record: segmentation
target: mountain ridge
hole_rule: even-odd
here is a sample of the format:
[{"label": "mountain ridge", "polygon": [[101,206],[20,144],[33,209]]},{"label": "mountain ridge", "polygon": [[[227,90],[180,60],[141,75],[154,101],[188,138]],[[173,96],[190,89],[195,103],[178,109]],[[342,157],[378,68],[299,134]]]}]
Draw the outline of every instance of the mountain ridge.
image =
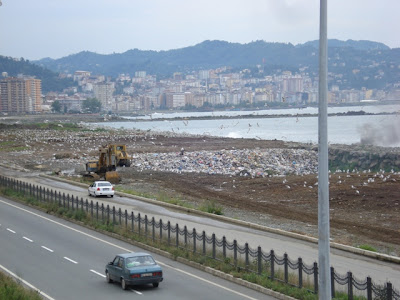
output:
[{"label": "mountain ridge", "polygon": [[[244,44],[215,40],[206,40],[195,45],[177,49],[156,51],[148,50],[131,49],[121,53],[103,54],[87,51],[83,51],[57,59],[46,58],[32,62],[56,72],[73,72],[79,70],[83,70],[115,77],[120,73],[127,73],[132,75],[136,71],[143,70],[152,74],[171,75],[173,72],[215,68],[224,66],[243,67],[259,64],[264,64],[270,66],[297,66],[307,64],[316,64],[315,51],[318,47],[318,40],[307,42],[303,44],[294,45],[290,43],[267,42],[259,40]],[[381,43],[369,41],[356,41],[352,40],[342,41],[332,39],[328,41],[329,48],[348,49],[353,49],[357,51],[376,51],[381,50],[390,51],[389,47]]]}]

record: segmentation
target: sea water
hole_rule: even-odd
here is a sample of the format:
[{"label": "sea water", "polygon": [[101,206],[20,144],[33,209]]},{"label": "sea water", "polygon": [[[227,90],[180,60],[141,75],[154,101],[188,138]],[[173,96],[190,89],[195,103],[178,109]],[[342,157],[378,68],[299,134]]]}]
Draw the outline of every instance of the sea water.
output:
[{"label": "sea water", "polygon": [[[304,109],[286,109],[246,112],[223,112],[155,114],[143,118],[152,120],[142,120],[136,117],[133,121],[99,123],[99,125],[114,128],[149,130],[156,132],[169,132],[221,137],[240,138],[251,138],[263,140],[278,140],[318,144],[318,116],[304,117],[297,117],[297,114],[313,114],[318,113],[318,108],[306,108]],[[400,147],[400,114],[390,115],[367,115],[333,116],[328,117],[328,143],[333,144],[348,144],[363,143],[389,147]],[[369,113],[400,112],[400,105],[383,106],[347,107],[329,108],[329,113],[342,113],[350,111],[358,111],[362,110]],[[172,120],[172,118],[203,117],[212,115],[218,116],[234,116],[245,115],[241,118],[233,119],[185,120]],[[273,115],[277,117],[257,118],[257,115]],[[156,120],[159,118],[168,118],[165,120]],[[253,115],[247,119],[246,115]]]}]

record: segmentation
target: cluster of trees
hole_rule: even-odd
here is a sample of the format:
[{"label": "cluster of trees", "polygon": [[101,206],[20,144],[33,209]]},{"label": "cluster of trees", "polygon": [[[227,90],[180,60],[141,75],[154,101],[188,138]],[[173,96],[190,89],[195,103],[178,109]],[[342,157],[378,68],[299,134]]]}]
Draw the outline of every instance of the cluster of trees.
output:
[{"label": "cluster of trees", "polygon": [[[82,107],[80,112],[89,113],[96,113],[100,112],[102,107],[101,103],[98,99],[94,98],[88,98],[82,102]],[[70,112],[67,107],[62,105],[62,103],[58,100],[57,100],[53,102],[51,107],[53,112],[61,113],[65,113]]]}]

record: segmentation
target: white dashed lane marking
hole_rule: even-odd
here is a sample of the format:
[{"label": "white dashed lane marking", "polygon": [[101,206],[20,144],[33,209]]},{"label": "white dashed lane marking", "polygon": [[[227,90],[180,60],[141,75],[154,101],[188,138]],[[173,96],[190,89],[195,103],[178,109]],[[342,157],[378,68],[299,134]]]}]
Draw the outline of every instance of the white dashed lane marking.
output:
[{"label": "white dashed lane marking", "polygon": [[40,247],[50,252],[55,252],[53,250],[44,246],[42,246]]},{"label": "white dashed lane marking", "polygon": [[131,289],[132,292],[134,292],[139,295],[142,295],[142,293],[138,291]]},{"label": "white dashed lane marking", "polygon": [[75,264],[77,264],[79,263],[67,257],[64,257],[65,260],[66,258],[66,260],[71,262]]},{"label": "white dashed lane marking", "polygon": [[8,228],[7,227],[7,231],[11,232],[12,233],[16,233],[16,232]]},{"label": "white dashed lane marking", "polygon": [[94,273],[104,278],[107,277],[105,275],[100,273],[96,271],[91,269],[90,271],[93,273]]},{"label": "white dashed lane marking", "polygon": [[32,243],[34,241],[24,236],[23,239],[24,239]]}]

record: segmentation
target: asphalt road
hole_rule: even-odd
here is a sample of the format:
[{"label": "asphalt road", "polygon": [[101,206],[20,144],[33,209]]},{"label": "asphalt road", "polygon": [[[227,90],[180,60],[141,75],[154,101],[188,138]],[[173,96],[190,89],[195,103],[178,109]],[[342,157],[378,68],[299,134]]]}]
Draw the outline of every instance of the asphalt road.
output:
[{"label": "asphalt road", "polygon": [[119,284],[107,284],[105,280],[104,271],[106,263],[112,260],[117,253],[144,251],[131,245],[76,225],[0,197],[0,267],[14,273],[25,281],[43,292],[44,296],[49,299],[126,299],[152,299],[157,298],[172,299],[275,299],[247,288],[232,283],[158,255],[153,254],[157,262],[162,266],[164,273],[164,280],[157,289],[149,286],[134,287],[127,291],[123,291]]}]

